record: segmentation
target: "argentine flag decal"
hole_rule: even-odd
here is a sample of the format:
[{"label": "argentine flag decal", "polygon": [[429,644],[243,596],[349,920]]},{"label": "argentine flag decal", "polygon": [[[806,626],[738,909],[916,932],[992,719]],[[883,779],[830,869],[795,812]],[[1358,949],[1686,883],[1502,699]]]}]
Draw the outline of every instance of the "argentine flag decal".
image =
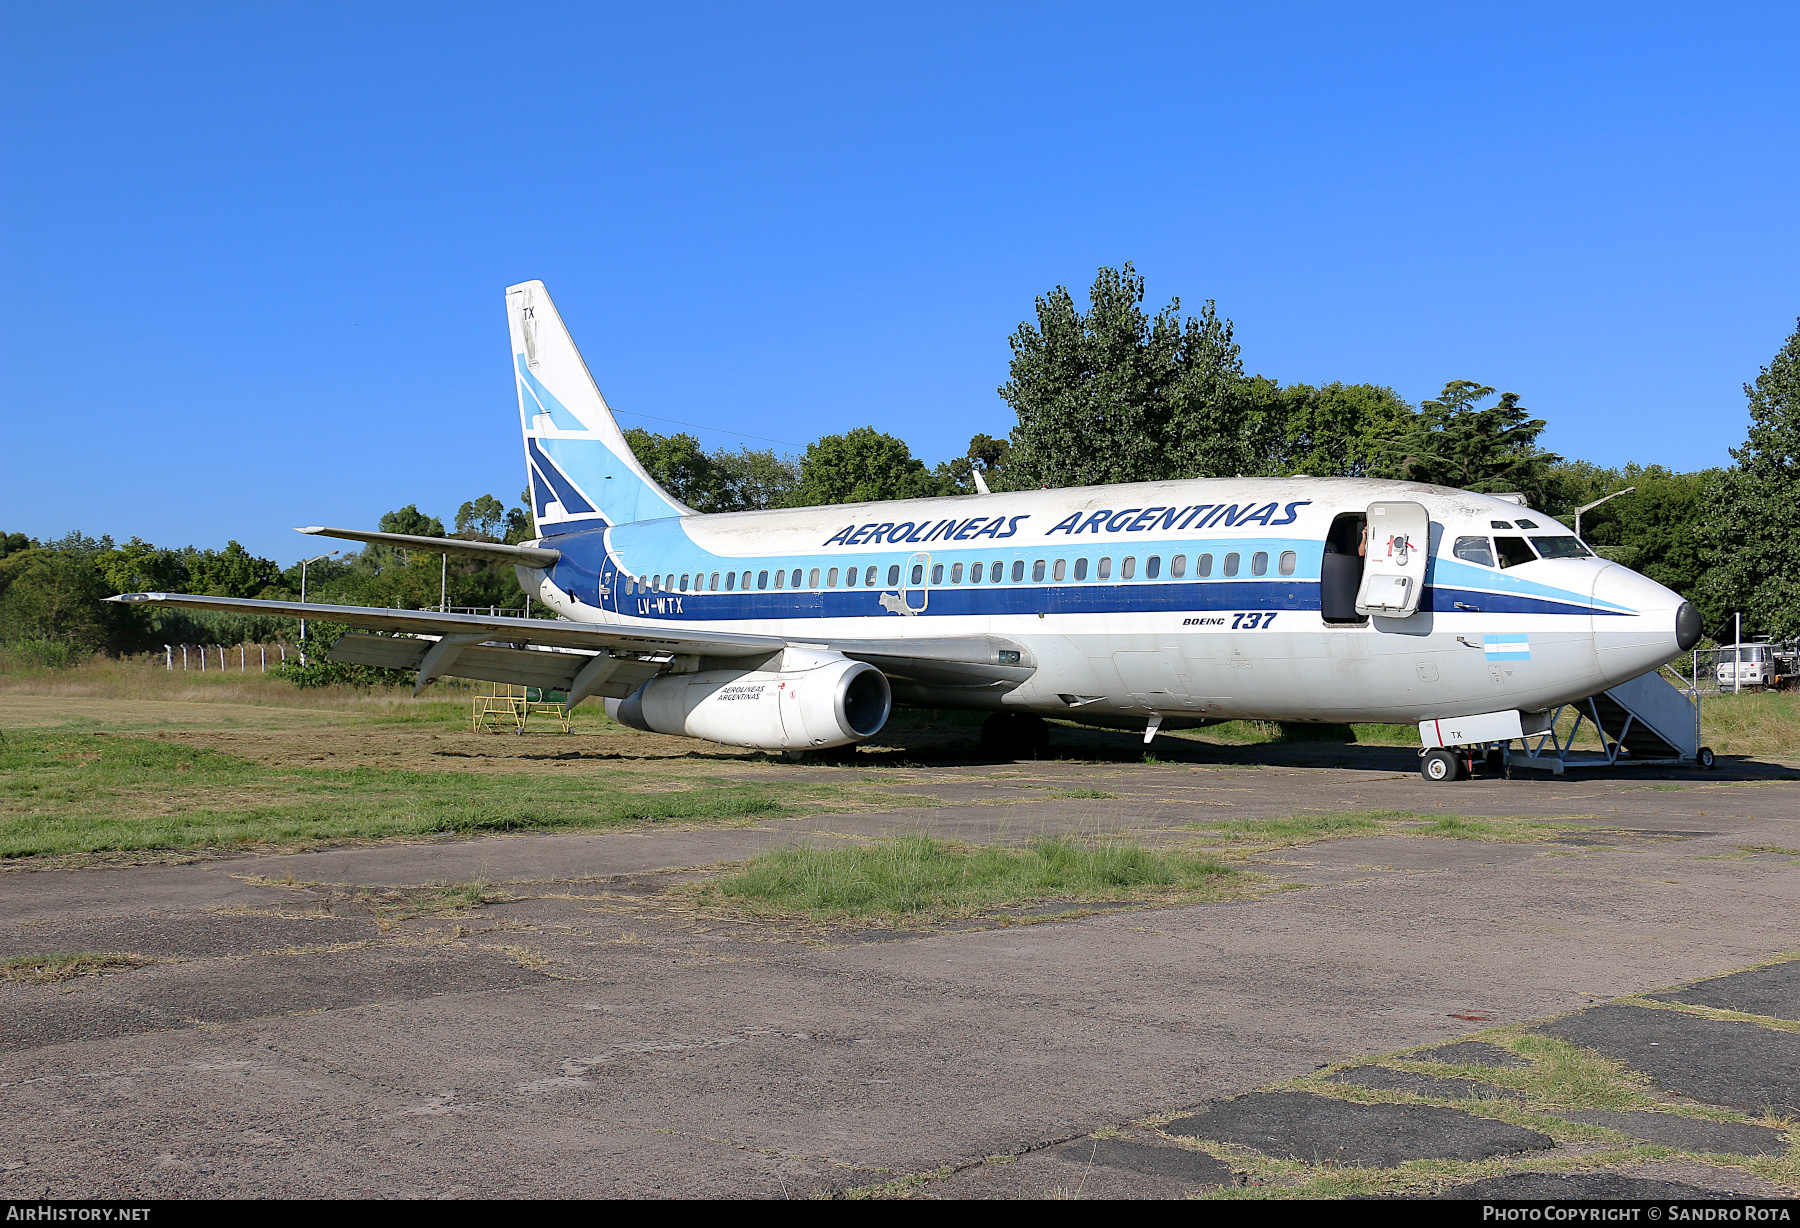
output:
[{"label": "argentine flag decal", "polygon": [[1528,635],[1524,633],[1502,633],[1483,635],[1483,644],[1486,657],[1488,661],[1507,660],[1529,660],[1531,656],[1529,646]]}]

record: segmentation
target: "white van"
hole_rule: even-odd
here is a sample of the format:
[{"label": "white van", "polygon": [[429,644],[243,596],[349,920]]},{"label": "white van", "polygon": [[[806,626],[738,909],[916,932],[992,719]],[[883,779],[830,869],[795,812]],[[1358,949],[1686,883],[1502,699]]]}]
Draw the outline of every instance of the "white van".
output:
[{"label": "white van", "polygon": [[1717,682],[1722,691],[1733,691],[1751,688],[1772,688],[1777,684],[1778,674],[1773,646],[1768,643],[1726,645],[1718,649]]}]

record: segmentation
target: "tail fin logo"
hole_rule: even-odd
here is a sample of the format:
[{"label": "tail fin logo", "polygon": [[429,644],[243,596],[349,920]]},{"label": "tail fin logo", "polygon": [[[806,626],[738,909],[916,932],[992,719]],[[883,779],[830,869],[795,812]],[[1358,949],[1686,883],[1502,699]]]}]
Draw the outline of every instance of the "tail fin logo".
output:
[{"label": "tail fin logo", "polygon": [[506,291],[522,437],[540,534],[547,536],[610,525],[692,514],[691,510],[668,494],[639,464],[541,282],[527,282]]}]

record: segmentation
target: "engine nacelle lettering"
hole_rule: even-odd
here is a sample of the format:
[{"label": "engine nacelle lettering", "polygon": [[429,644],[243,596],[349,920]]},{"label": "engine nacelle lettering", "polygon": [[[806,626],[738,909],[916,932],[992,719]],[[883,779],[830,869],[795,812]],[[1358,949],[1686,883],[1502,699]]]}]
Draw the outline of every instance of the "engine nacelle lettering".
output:
[{"label": "engine nacelle lettering", "polygon": [[810,669],[765,672],[724,670],[662,676],[649,681],[624,700],[605,700],[607,715],[633,728],[764,750],[794,750],[840,746],[870,738],[883,727],[891,709],[891,693],[886,677],[871,664],[819,653],[824,662]]}]

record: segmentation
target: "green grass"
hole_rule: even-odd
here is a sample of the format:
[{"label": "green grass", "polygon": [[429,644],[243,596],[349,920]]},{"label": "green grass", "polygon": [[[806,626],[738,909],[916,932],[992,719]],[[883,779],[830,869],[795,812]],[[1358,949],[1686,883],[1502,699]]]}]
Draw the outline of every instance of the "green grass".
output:
[{"label": "green grass", "polygon": [[141,956],[122,953],[59,952],[11,957],[0,962],[0,978],[10,981],[28,983],[53,983],[109,970],[142,966],[156,961]]},{"label": "green grass", "polygon": [[1184,826],[1183,830],[1218,832],[1232,840],[1281,845],[1302,844],[1330,838],[1384,831],[1399,835],[1515,842],[1533,842],[1571,825],[1506,819],[1475,819],[1399,810],[1304,814],[1272,818],[1204,821]]},{"label": "green grass", "polygon": [[728,777],[598,768],[564,776],[386,769],[302,769],[266,767],[238,757],[150,738],[61,730],[10,730],[0,742],[0,857],[308,844],[324,841],[606,827],[656,823],[739,822],[787,812],[791,801],[849,799],[853,792],[843,786],[773,779],[766,784]]},{"label": "green grass", "polygon": [[1206,893],[1236,879],[1228,863],[1208,855],[1156,852],[1128,842],[1082,843],[1067,839],[1045,839],[1024,850],[994,846],[968,847],[913,835],[864,846],[829,848],[803,847],[775,850],[759,856],[737,875],[707,885],[700,890],[701,902],[734,905],[762,915],[804,915],[817,920],[927,921],[969,915],[1050,899],[1096,901]]},{"label": "green grass", "polygon": [[[1223,722],[1184,732],[1199,740],[1243,745],[1277,743],[1300,743],[1311,742],[1371,745],[1418,745],[1419,733],[1416,725],[1373,724],[1341,725],[1247,720]],[[1173,736],[1183,736],[1182,730]]]}]

